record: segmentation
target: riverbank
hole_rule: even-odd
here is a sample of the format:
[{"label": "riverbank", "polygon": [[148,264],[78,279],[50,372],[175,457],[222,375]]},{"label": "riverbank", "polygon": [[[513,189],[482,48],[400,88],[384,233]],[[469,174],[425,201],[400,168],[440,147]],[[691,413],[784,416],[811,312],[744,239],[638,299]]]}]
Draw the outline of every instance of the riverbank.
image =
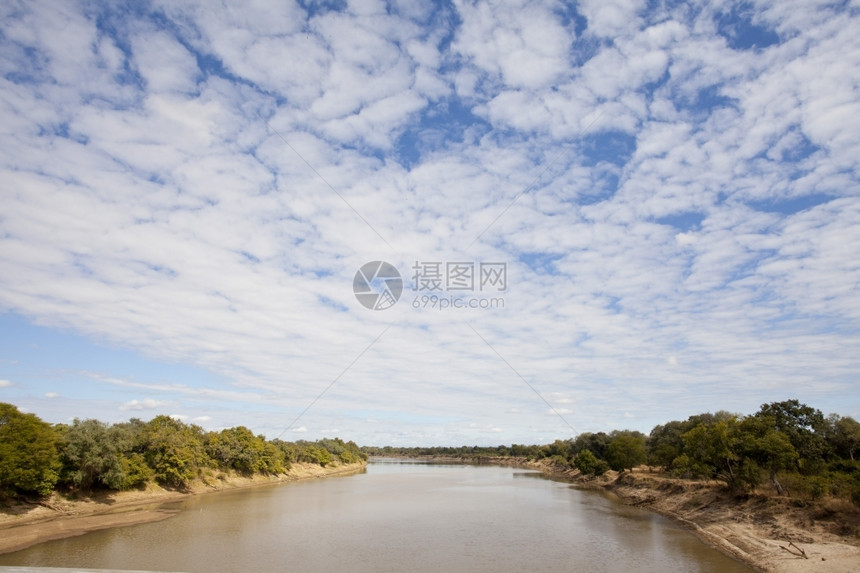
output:
[{"label": "riverbank", "polygon": [[295,462],[289,472],[273,476],[244,476],[233,473],[223,473],[196,480],[183,490],[165,489],[150,483],[145,489],[120,492],[99,492],[87,497],[69,497],[55,493],[40,502],[0,502],[0,554],[12,552],[46,541],[79,535],[98,530],[159,521],[176,514],[177,510],[162,508],[164,504],[183,500],[192,496],[226,490],[284,483],[361,472],[365,467],[365,462],[324,466]]},{"label": "riverbank", "polygon": [[691,530],[704,542],[760,571],[770,573],[855,573],[860,570],[860,509],[847,501],[827,498],[814,501],[772,495],[764,490],[741,496],[731,495],[721,482],[679,479],[642,467],[621,474],[611,471],[597,478],[582,475],[578,470],[553,464],[550,460],[529,461],[510,457],[488,458],[467,458],[440,456],[417,458],[432,463],[466,463],[489,464],[537,470],[554,479],[569,482],[577,487],[608,492],[624,503],[653,511],[675,520]]},{"label": "riverbank", "polygon": [[738,496],[730,494],[721,482],[682,480],[639,468],[622,474],[610,472],[599,478],[585,478],[568,470],[549,470],[573,478],[578,485],[609,491],[625,503],[654,511],[677,521],[689,528],[703,541],[761,571],[772,573],[854,573],[860,570],[860,540],[857,535],[860,518],[857,507],[845,500],[825,499],[816,501],[792,499],[761,492]]}]

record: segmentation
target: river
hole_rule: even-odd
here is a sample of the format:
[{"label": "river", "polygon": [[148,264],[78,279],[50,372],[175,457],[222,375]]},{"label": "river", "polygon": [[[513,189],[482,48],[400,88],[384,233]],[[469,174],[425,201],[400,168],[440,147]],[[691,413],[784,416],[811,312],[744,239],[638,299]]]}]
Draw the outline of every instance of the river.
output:
[{"label": "river", "polygon": [[397,460],[380,460],[369,464],[365,473],[275,486],[267,486],[202,495],[169,506],[182,511],[165,521],[102,531],[45,543],[0,557],[0,565],[204,572],[227,571],[447,572],[581,571],[586,572],[750,572],[749,568],[704,545],[693,534],[659,515],[624,505],[599,492],[583,491],[528,470],[487,466],[423,464]]}]

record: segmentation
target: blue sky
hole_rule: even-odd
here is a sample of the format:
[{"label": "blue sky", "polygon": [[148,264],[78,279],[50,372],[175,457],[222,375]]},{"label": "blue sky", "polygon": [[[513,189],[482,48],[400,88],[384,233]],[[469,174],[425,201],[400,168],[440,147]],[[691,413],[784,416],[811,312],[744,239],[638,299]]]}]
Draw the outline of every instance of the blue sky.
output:
[{"label": "blue sky", "polygon": [[[584,431],[639,429],[706,411],[754,412],[762,403],[795,397],[820,409],[860,418],[860,172],[860,43],[858,2],[696,3],[595,0],[580,2],[224,2],[5,2],[0,27],[0,399],[54,422],[91,417],[113,421],[167,414],[213,429],[244,424],[270,437],[309,438],[338,435],[368,445],[543,443]],[[390,309],[370,311],[353,296],[354,273],[368,261],[389,261],[404,278],[403,295]],[[462,274],[438,291],[416,290],[415,263],[456,264]],[[505,290],[456,290],[470,264],[480,286],[480,265],[505,264]]]}]

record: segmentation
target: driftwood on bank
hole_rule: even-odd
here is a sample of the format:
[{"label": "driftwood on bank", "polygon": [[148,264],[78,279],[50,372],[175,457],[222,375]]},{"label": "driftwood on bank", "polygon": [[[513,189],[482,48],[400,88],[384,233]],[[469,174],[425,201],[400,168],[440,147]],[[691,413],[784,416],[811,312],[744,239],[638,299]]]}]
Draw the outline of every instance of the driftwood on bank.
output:
[{"label": "driftwood on bank", "polygon": [[[793,543],[792,541],[788,540],[789,546],[791,547],[787,547],[780,545],[780,549],[781,548],[793,555],[799,557],[803,557],[804,559],[808,559],[808,556],[804,550]],[[790,549],[794,547],[794,550]]]}]

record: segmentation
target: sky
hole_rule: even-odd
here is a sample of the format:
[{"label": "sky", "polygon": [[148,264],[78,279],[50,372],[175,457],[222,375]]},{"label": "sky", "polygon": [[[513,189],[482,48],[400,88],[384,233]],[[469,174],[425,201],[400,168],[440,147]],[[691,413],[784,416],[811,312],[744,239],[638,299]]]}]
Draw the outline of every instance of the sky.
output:
[{"label": "sky", "polygon": [[337,436],[367,445],[435,445],[545,443],[583,433],[626,428],[649,432],[654,425],[708,411],[755,412],[761,404],[795,398],[822,411],[860,417],[860,2],[805,0],[722,2],[615,0],[500,2],[128,1],[5,0],[0,9],[0,399],[55,424],[85,417],[114,422],[167,414],[210,430],[243,425],[268,437],[292,440]]}]

